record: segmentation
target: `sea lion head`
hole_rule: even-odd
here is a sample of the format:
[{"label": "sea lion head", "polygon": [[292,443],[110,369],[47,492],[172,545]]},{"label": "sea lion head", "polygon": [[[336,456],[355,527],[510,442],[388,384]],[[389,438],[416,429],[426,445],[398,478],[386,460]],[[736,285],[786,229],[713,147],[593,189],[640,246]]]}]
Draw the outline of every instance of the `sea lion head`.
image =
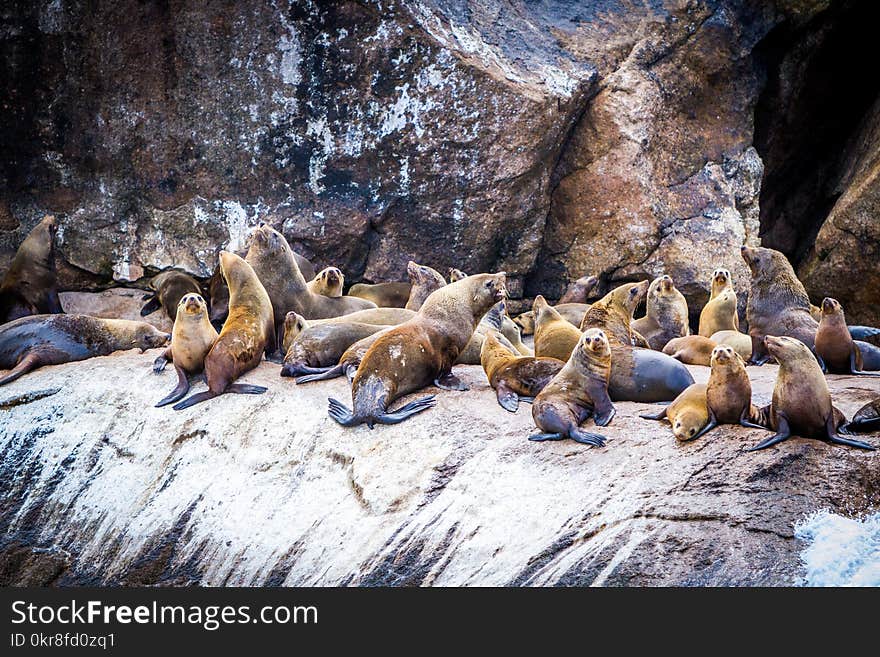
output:
[{"label": "sea lion head", "polygon": [[[494,369],[492,365],[502,364],[508,360],[516,357],[509,349],[500,342],[493,331],[486,331],[481,348],[480,357],[481,365],[489,378],[495,373],[490,370]],[[503,359],[499,364],[498,359]]]},{"label": "sea lion head", "polygon": [[162,347],[168,344],[172,337],[171,334],[163,332],[149,324],[142,322],[138,322],[139,326],[135,328],[132,345],[140,348],[142,354],[147,349]]},{"label": "sea lion head", "polygon": [[815,362],[815,358],[809,347],[801,341],[795,338],[787,336],[771,336],[769,335],[764,337],[763,341],[767,350],[781,365],[785,363],[797,360],[808,359]]},{"label": "sea lion head", "polygon": [[482,274],[466,278],[461,280],[474,279],[475,291],[473,300],[484,311],[480,314],[481,318],[491,307],[505,299],[507,295],[506,282],[506,272],[502,271],[494,274]]},{"label": "sea lion head", "polygon": [[233,288],[238,289],[242,284],[251,279],[257,277],[250,265],[245,260],[234,253],[223,250],[219,256],[221,273],[231,291]]},{"label": "sea lion head", "polygon": [[322,281],[328,291],[332,294],[341,294],[344,283],[344,276],[340,269],[333,267],[327,267],[319,272],[316,277],[318,280]]},{"label": "sea lion head", "polygon": [[410,259],[407,264],[407,273],[412,285],[417,286],[423,286],[427,285],[437,289],[446,285],[446,281],[439,272],[430,267],[416,263]]},{"label": "sea lion head", "polygon": [[584,294],[588,295],[598,283],[598,277],[591,275],[589,276],[585,276],[578,279],[575,284],[582,289]]},{"label": "sea lion head", "polygon": [[534,333],[534,319],[535,315],[534,311],[528,311],[515,316],[512,320],[519,328],[523,335],[529,335]]},{"label": "sea lion head", "polygon": [[775,278],[781,275],[786,275],[789,271],[793,271],[789,262],[784,254],[773,249],[758,247],[753,247],[741,246],[741,255],[748,266],[753,277],[759,280],[764,279]]},{"label": "sea lion head", "polygon": [[657,299],[664,297],[672,296],[675,291],[675,287],[672,278],[667,275],[662,275],[652,281],[648,289],[648,294],[650,298]]},{"label": "sea lion head", "polygon": [[693,440],[705,424],[705,418],[696,410],[692,411],[687,409],[677,415],[672,425],[672,430],[677,440],[684,442],[686,441]]},{"label": "sea lion head", "polygon": [[580,337],[577,348],[586,354],[592,359],[610,357],[610,345],[607,336],[603,330],[598,328],[588,328]]},{"label": "sea lion head", "polygon": [[612,300],[620,305],[627,310],[630,315],[636,310],[648,292],[650,282],[646,280],[636,283],[629,283],[618,286],[611,294]]},{"label": "sea lion head", "polygon": [[53,215],[47,215],[43,217],[39,225],[46,230],[50,237],[54,238],[57,232],[58,224],[56,217]]},{"label": "sea lion head", "polygon": [[182,316],[196,318],[207,312],[207,305],[204,299],[201,295],[194,293],[188,293],[182,297],[178,304],[177,312],[178,316]]},{"label": "sea lion head", "polygon": [[450,282],[455,282],[462,279],[467,277],[467,274],[462,271],[454,267],[449,269],[449,278]]},{"label": "sea lion head", "polygon": [[714,368],[717,366],[727,366],[737,362],[742,363],[742,358],[730,345],[718,345],[712,350],[710,360],[710,366]]},{"label": "sea lion head", "polygon": [[279,256],[290,249],[289,245],[283,235],[265,223],[261,223],[258,227],[254,229],[250,237],[249,249],[247,256],[259,254],[267,257]]},{"label": "sea lion head", "polygon": [[731,275],[728,269],[717,269],[713,271],[712,282],[713,287],[718,286],[724,286],[728,285],[731,281]]},{"label": "sea lion head", "polygon": [[828,316],[843,315],[843,310],[841,305],[837,300],[827,297],[823,299],[821,308],[823,317]]},{"label": "sea lion head", "polygon": [[306,328],[307,324],[305,318],[301,315],[293,311],[289,311],[285,317],[283,331],[284,342],[288,343],[292,341]]}]

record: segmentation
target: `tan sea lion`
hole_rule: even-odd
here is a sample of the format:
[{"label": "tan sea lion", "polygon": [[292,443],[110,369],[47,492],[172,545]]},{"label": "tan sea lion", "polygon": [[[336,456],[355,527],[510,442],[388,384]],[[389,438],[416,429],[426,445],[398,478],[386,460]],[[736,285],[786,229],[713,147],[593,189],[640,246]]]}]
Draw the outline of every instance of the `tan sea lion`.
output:
[{"label": "tan sea lion", "polygon": [[53,215],[47,215],[33,228],[21,244],[0,284],[0,324],[30,315],[62,313],[63,311],[58,294],[55,261],[55,237],[58,223]]},{"label": "tan sea lion", "polygon": [[335,267],[327,267],[316,274],[307,284],[307,288],[314,294],[321,295],[333,298],[341,297],[345,278],[341,270]]},{"label": "tan sea lion", "polygon": [[411,284],[406,282],[384,282],[375,284],[358,283],[352,286],[349,291],[349,295],[370,301],[379,307],[393,307],[402,308],[406,306],[412,290]]},{"label": "tan sea lion", "polygon": [[755,424],[753,419],[758,417],[758,410],[751,404],[751,383],[745,368],[745,361],[731,345],[719,345],[713,350],[710,365],[712,369],[708,383],[706,395],[709,412],[709,422],[703,434],[720,424],[736,424],[744,426],[763,428]]},{"label": "tan sea lion", "polygon": [[229,313],[221,331],[204,360],[204,369],[209,390],[193,395],[173,406],[174,410],[181,410],[225,393],[260,394],[266,391],[266,387],[238,383],[234,383],[240,376],[258,366],[264,353],[269,354],[275,351],[276,332],[271,299],[254,270],[247,261],[230,252],[220,251],[221,270],[230,291]]},{"label": "tan sea lion", "polygon": [[456,268],[449,268],[449,282],[455,282],[462,279],[467,277],[467,274],[460,270]]},{"label": "tan sea lion", "polygon": [[520,401],[531,401],[562,368],[565,362],[551,358],[536,358],[517,355],[501,344],[492,333],[485,335],[481,351],[481,364],[492,388],[496,390],[497,399],[500,406],[510,412],[516,412]]},{"label": "tan sea lion", "polygon": [[838,434],[838,430],[846,421],[845,416],[833,404],[826,380],[810,348],[797,338],[786,336],[766,336],[764,340],[766,352],[780,364],[771,404],[761,409],[755,419],[755,425],[775,430],[776,434],[745,451],[754,451],[766,448],[788,439],[793,434],[808,438],[824,439],[834,443],[871,450],[876,448],[865,442],[843,438]]},{"label": "tan sea lion", "polygon": [[[358,341],[390,327],[380,325],[346,321],[322,324],[302,328],[291,341],[286,351],[281,372],[281,377],[293,377],[324,372],[337,364],[346,350]],[[296,323],[296,319],[291,322],[289,316],[293,315],[300,320],[304,321],[298,314],[290,312],[284,324]],[[285,333],[285,340],[289,337]]]},{"label": "tan sea lion", "polygon": [[516,348],[501,331],[503,325],[504,305],[502,302],[492,307],[481,319],[468,343],[456,359],[455,364],[464,365],[481,365],[481,354],[484,337],[489,334],[493,334],[502,345],[513,352],[518,352]]},{"label": "tan sea lion", "polygon": [[[574,326],[579,328],[583,320],[584,315],[590,308],[590,304],[578,303],[567,303],[553,306],[556,311],[565,319]],[[522,335],[530,335],[534,334],[534,310],[519,314],[512,320],[520,329]]]},{"label": "tan sea lion", "polygon": [[327,318],[306,320],[308,326],[330,323],[335,323],[344,317],[345,320],[370,324],[393,325],[400,324],[415,317],[416,312],[402,308],[384,307],[380,308],[369,308],[349,313],[340,317],[331,317]]},{"label": "tan sea lion", "polygon": [[710,298],[700,313],[698,334],[704,337],[710,337],[714,333],[724,330],[738,330],[739,326],[737,307],[737,296],[733,287],[730,272],[725,269],[716,269],[712,277]]},{"label": "tan sea lion", "polygon": [[747,363],[751,357],[751,351],[752,341],[750,336],[737,330],[723,330],[712,334],[709,339],[719,345],[728,345],[733,347]]},{"label": "tan sea lion", "polygon": [[550,357],[566,362],[581,336],[581,331],[563,318],[557,310],[548,304],[542,295],[537,295],[534,301],[533,310],[535,320],[535,334],[534,341],[536,357]]},{"label": "tan sea lion", "polygon": [[583,333],[566,363],[558,373],[541,391],[534,400],[532,411],[534,422],[541,432],[528,437],[532,441],[560,440],[568,437],[580,443],[604,447],[604,435],[583,431],[579,425],[592,415],[597,426],[606,426],[612,419],[616,412],[608,393],[612,357],[607,337],[602,329],[590,328]]},{"label": "tan sea lion", "polygon": [[218,337],[218,333],[210,322],[207,304],[199,293],[188,293],[179,300],[172,331],[171,344],[163,354],[155,359],[153,369],[158,374],[163,370],[168,362],[173,362],[178,378],[178,384],[172,392],[156,404],[158,408],[177,401],[185,396],[190,389],[189,376],[203,372],[205,358]]},{"label": "tan sea lion", "polygon": [[654,420],[669,420],[673,433],[677,440],[684,442],[694,440],[703,435],[708,430],[709,414],[706,391],[708,385],[694,383],[681,392],[668,406],[655,413],[640,414],[640,418]]},{"label": "tan sea lion", "polygon": [[880,430],[880,397],[878,397],[866,404],[854,415],[853,420],[839,430],[844,433],[863,432],[871,432]]},{"label": "tan sea lion", "polygon": [[164,308],[166,314],[173,322],[176,318],[176,314],[181,300],[185,295],[194,294],[201,296],[201,286],[193,277],[186,273],[178,270],[168,270],[157,275],[150,282],[150,287],[154,292],[143,297],[145,303],[140,312],[141,317],[151,314],[160,308]]},{"label": "tan sea lion", "polygon": [[522,342],[521,333],[519,328],[510,317],[507,312],[506,301],[500,304],[500,312],[501,320],[499,329],[501,333],[514,347],[519,354],[528,357],[534,356],[534,352]]},{"label": "tan sea lion", "polygon": [[446,285],[446,283],[441,274],[432,268],[424,265],[420,265],[410,260],[407,265],[407,273],[409,277],[411,286],[409,296],[405,304],[405,308],[414,311],[418,311],[426,298],[434,291]]},{"label": "tan sea lion", "polygon": [[691,335],[672,340],[664,347],[663,352],[671,357],[684,363],[694,365],[709,366],[712,352],[717,345],[717,343],[710,339],[699,335]]},{"label": "tan sea lion", "polygon": [[669,341],[689,334],[687,300],[676,288],[671,277],[663,275],[651,282],[647,294],[647,312],[646,316],[631,322],[632,329],[636,331],[646,339],[650,348],[660,351]]},{"label": "tan sea lion", "polygon": [[145,322],[125,320],[97,318],[85,315],[69,314],[43,314],[22,317],[0,326],[0,369],[10,369],[0,380],[0,385],[4,385],[41,366],[62,364],[110,354],[115,351],[138,348],[142,351],[166,345],[171,336]]},{"label": "tan sea lion", "polygon": [[880,376],[877,372],[865,372],[862,353],[851,336],[846,324],[843,307],[834,298],[826,297],[822,304],[822,318],[819,323],[815,339],[815,352],[824,371],[836,374],[850,374],[870,376]]},{"label": "tan sea lion", "polygon": [[388,406],[398,398],[432,383],[443,389],[462,390],[467,388],[452,373],[451,369],[460,352],[470,340],[479,321],[493,305],[504,299],[506,292],[504,271],[496,274],[480,274],[468,277],[437,290],[428,297],[415,318],[382,333],[368,350],[352,381],[353,411],[334,398],[329,400],[329,414],[339,425],[350,426],[365,423],[372,428],[375,423],[391,424],[399,422],[432,406],[435,398],[431,395],[409,403],[391,413]]},{"label": "tan sea lion", "polygon": [[[582,331],[592,327],[601,328],[605,331],[611,344],[618,343],[626,345],[633,345],[636,338],[632,325],[632,315],[649,289],[649,281],[643,281],[638,283],[624,283],[608,293],[601,299],[590,306],[583,319],[580,327]],[[642,346],[650,348],[646,341]]]},{"label": "tan sea lion", "polygon": [[558,301],[557,305],[572,303],[578,303],[585,304],[590,294],[598,283],[598,278],[594,276],[584,276],[572,283]]}]

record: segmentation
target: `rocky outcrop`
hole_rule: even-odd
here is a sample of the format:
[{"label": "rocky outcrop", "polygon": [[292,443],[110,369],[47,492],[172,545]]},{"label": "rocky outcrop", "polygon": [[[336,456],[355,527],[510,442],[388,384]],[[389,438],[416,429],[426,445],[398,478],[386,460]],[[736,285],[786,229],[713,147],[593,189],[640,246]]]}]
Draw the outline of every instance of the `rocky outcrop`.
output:
[{"label": "rocky outcrop", "polygon": [[[479,367],[460,368],[470,392],[438,392],[436,407],[398,426],[342,429],[326,416],[326,397],[349,398],[343,380],[299,386],[280,378],[278,366],[266,362],[244,379],[270,387],[264,396],[230,395],[179,413],[151,406],[174,385],[173,373],[152,374],[152,354],[123,353],[40,370],[0,389],[0,537],[1,584],[483,585],[788,585],[802,576],[794,524],[817,508],[855,515],[880,504],[880,456],[797,437],[758,454],[744,453],[764,432],[726,426],[691,444],[676,443],[668,427],[636,417],[650,405],[620,402],[604,449],[591,449],[572,442],[532,443],[526,440],[533,427],[528,405],[513,416],[499,407]],[[829,381],[836,402],[848,415],[880,391],[876,380],[831,375]],[[776,367],[750,368],[757,404],[770,400]],[[696,379],[706,381],[709,368],[691,367]]]}]

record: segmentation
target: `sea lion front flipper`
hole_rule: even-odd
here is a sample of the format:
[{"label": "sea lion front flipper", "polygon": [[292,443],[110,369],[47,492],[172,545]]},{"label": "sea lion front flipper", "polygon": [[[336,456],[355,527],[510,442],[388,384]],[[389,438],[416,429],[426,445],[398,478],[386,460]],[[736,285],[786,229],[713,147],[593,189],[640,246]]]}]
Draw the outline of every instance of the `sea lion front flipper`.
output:
[{"label": "sea lion front flipper", "polygon": [[235,383],[228,386],[224,392],[228,393],[247,394],[263,394],[269,389],[264,386],[260,386],[249,384]]},{"label": "sea lion front flipper", "polygon": [[597,394],[594,403],[593,415],[595,424],[603,427],[609,424],[616,414],[616,409],[611,401],[607,391],[607,387],[603,387],[601,394]]},{"label": "sea lion front flipper", "polygon": [[435,386],[445,390],[460,391],[466,391],[470,388],[465,384],[455,375],[450,371],[440,374],[434,381]]},{"label": "sea lion front flipper", "polygon": [[746,449],[747,452],[752,452],[766,448],[788,439],[791,435],[789,424],[783,412],[777,412],[777,422],[778,426],[776,434],[768,438],[751,448]]},{"label": "sea lion front flipper", "polygon": [[[828,434],[828,440],[832,443],[873,451],[877,448],[867,442],[851,439],[842,438],[835,427],[835,413],[832,412],[829,417],[826,423],[826,427]],[[844,425],[845,427],[849,425]]]},{"label": "sea lion front flipper", "polygon": [[219,394],[208,390],[193,395],[185,400],[175,404],[172,408],[177,411],[185,409],[190,407],[203,401],[206,401],[215,397]]},{"label": "sea lion front flipper", "polygon": [[635,347],[640,347],[644,348],[651,349],[650,343],[648,341],[644,336],[634,329],[632,329],[632,345]]},{"label": "sea lion front flipper", "polygon": [[501,382],[499,382],[496,389],[496,394],[497,400],[500,406],[511,413],[515,413],[518,409],[520,399],[516,392],[511,390]]},{"label": "sea lion front flipper", "polygon": [[588,432],[585,431],[577,427],[572,427],[569,432],[569,437],[579,443],[600,447],[604,447],[606,439],[604,435]]},{"label": "sea lion front flipper", "polygon": [[157,296],[153,295],[145,296],[144,299],[149,299],[141,309],[139,314],[144,317],[160,309],[161,308],[161,304]]},{"label": "sea lion front flipper", "polygon": [[664,406],[661,410],[655,413],[647,413],[639,414],[639,417],[643,419],[662,421],[662,420],[667,419],[667,413],[668,407]]},{"label": "sea lion front flipper", "polygon": [[709,416],[709,420],[707,423],[691,440],[697,439],[706,434],[718,426],[717,420],[714,415],[710,412]]},{"label": "sea lion front flipper", "polygon": [[826,364],[824,360],[815,348],[812,349],[813,354],[816,359],[823,374],[827,374],[829,371]]},{"label": "sea lion front flipper", "polygon": [[0,378],[0,385],[4,385],[13,381],[25,374],[37,368],[41,365],[39,357],[36,353],[30,353],[23,358],[16,366],[7,373],[4,377]]},{"label": "sea lion front flipper", "polygon": [[560,433],[537,433],[529,436],[527,440],[537,442],[548,441],[558,441],[563,439],[566,437]]},{"label": "sea lion front flipper", "polygon": [[47,306],[49,314],[59,314],[64,313],[57,290],[54,288],[49,291],[47,297]]},{"label": "sea lion front flipper", "polygon": [[152,368],[154,373],[159,374],[164,370],[168,362],[172,362],[173,359],[171,347],[170,346],[164,350],[161,355],[154,360]]},{"label": "sea lion front flipper", "polygon": [[190,386],[186,372],[180,367],[175,365],[175,369],[178,375],[178,383],[174,390],[168,395],[157,403],[154,407],[161,407],[177,401],[184,397],[190,389]]}]

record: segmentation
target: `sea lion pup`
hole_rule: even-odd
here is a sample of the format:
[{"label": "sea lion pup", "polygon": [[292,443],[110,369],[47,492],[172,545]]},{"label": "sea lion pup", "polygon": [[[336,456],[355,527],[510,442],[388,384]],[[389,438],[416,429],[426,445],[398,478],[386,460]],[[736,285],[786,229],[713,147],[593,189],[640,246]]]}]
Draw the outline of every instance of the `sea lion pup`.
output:
[{"label": "sea lion pup", "polygon": [[823,439],[834,443],[871,450],[876,448],[865,442],[843,438],[837,432],[838,428],[846,422],[845,416],[833,406],[826,380],[812,351],[799,339],[786,336],[766,336],[764,340],[766,351],[780,364],[771,404],[759,410],[754,425],[775,430],[776,434],[745,451],[754,451],[766,448],[785,440],[794,434],[809,438]]},{"label": "sea lion pup", "polygon": [[548,304],[542,295],[537,295],[532,306],[535,319],[535,334],[534,341],[536,357],[546,357],[555,358],[564,362],[568,360],[581,335],[581,331],[563,318],[557,310]]},{"label": "sea lion pup", "polygon": [[150,287],[154,292],[143,297],[145,303],[140,312],[141,317],[151,314],[160,308],[164,308],[167,316],[174,322],[182,298],[186,295],[193,294],[201,296],[201,287],[195,279],[187,273],[177,270],[168,270],[157,275],[150,282]]},{"label": "sea lion pup", "polygon": [[[590,304],[580,303],[567,303],[565,304],[559,304],[553,307],[560,315],[575,327],[580,327],[582,321],[585,314],[590,309]],[[522,335],[533,335],[535,330],[534,311],[532,310],[520,314],[513,318],[513,322],[520,328]]]},{"label": "sea lion pup", "polygon": [[880,397],[877,398],[863,406],[854,416],[852,421],[839,429],[842,433],[862,432],[870,432],[880,430]]},{"label": "sea lion pup", "polygon": [[55,216],[47,215],[34,227],[20,245],[0,285],[0,324],[22,317],[38,314],[51,314],[63,312],[57,289],[57,279],[55,263],[55,236],[57,229]]},{"label": "sea lion pup", "polygon": [[559,440],[569,438],[584,444],[604,446],[606,440],[603,435],[584,431],[578,426],[592,415],[597,426],[606,426],[612,419],[616,412],[608,393],[612,357],[607,336],[601,329],[590,328],[584,332],[566,363],[554,378],[535,397],[532,409],[533,420],[541,433],[528,436],[531,441]]},{"label": "sea lion pup", "polygon": [[459,269],[453,267],[449,269],[449,279],[450,283],[455,282],[462,279],[467,277],[467,274]]},{"label": "sea lion pup", "polygon": [[[281,372],[281,377],[294,377],[308,374],[323,373],[338,363],[340,358],[351,345],[364,338],[390,327],[380,325],[346,321],[342,318],[339,322],[303,327],[305,320],[291,311],[285,321],[285,325],[293,323],[301,327],[285,350],[285,355]],[[289,338],[286,331],[285,342]],[[290,320],[291,315],[296,319]]]},{"label": "sea lion pup", "polygon": [[407,268],[407,273],[409,277],[411,286],[409,295],[404,307],[409,310],[418,311],[426,298],[434,291],[446,285],[446,283],[441,274],[432,268],[424,265],[420,265],[412,261],[408,261]]},{"label": "sea lion pup", "polygon": [[690,331],[688,323],[688,309],[685,297],[675,288],[672,278],[667,275],[662,275],[651,282],[647,294],[647,313],[645,317],[632,321],[632,329],[636,331],[646,339],[650,348],[660,351],[670,340],[688,335]]},{"label": "sea lion pup", "polygon": [[443,389],[462,390],[467,388],[451,371],[453,363],[471,338],[480,318],[506,295],[505,272],[473,275],[437,290],[428,297],[415,318],[403,324],[383,332],[368,350],[352,381],[353,411],[337,400],[329,398],[329,416],[345,427],[365,423],[372,428],[375,423],[391,424],[399,422],[434,405],[433,395],[410,402],[393,412],[388,411],[389,405],[398,398],[432,383]]},{"label": "sea lion pup", "polygon": [[153,369],[158,374],[163,370],[168,362],[173,362],[178,378],[178,384],[172,392],[156,404],[158,408],[183,398],[190,389],[189,376],[203,372],[205,358],[219,335],[210,322],[207,305],[202,296],[197,293],[188,293],[180,299],[172,331],[171,344],[154,362]]},{"label": "sea lion pup", "polygon": [[716,269],[713,274],[711,285],[710,299],[701,311],[698,330],[698,334],[708,338],[714,333],[724,330],[739,330],[737,303],[737,296],[733,287],[731,275],[727,269]]},{"label": "sea lion pup", "polygon": [[41,366],[62,364],[110,354],[115,351],[138,348],[142,351],[166,345],[171,336],[145,322],[113,319],[105,319],[75,314],[42,314],[19,318],[0,326],[0,369],[10,369],[0,380],[0,385],[4,385]]},{"label": "sea lion pup", "polygon": [[510,412],[516,412],[520,401],[531,401],[562,368],[565,363],[553,358],[536,358],[517,355],[501,344],[492,333],[485,335],[481,351],[481,364],[492,388],[496,390],[497,399],[500,406]]},{"label": "sea lion pup", "polygon": [[719,345],[727,345],[731,346],[747,363],[751,357],[752,340],[750,336],[737,330],[725,330],[719,331],[711,335],[709,339]]},{"label": "sea lion pup", "polygon": [[586,303],[588,297],[598,283],[598,278],[594,276],[584,276],[572,283],[558,301],[557,305],[572,303]]},{"label": "sea lion pup", "polygon": [[686,364],[706,366],[710,366],[712,352],[718,344],[711,339],[698,335],[691,335],[671,340],[663,349],[662,352],[667,355]]},{"label": "sea lion pup", "polygon": [[359,283],[352,286],[349,291],[349,295],[370,301],[379,307],[395,307],[402,308],[406,306],[411,293],[411,284],[406,282],[386,282],[382,283],[374,284]]},{"label": "sea lion pup", "polygon": [[815,353],[823,370],[835,374],[850,374],[872,376],[880,376],[877,372],[865,372],[862,352],[853,340],[847,328],[843,309],[839,302],[827,296],[822,302],[822,317],[815,336]]},{"label": "sea lion pup", "polygon": [[173,410],[181,410],[225,393],[260,394],[266,391],[266,387],[238,383],[234,383],[240,376],[258,366],[264,353],[269,354],[275,352],[275,325],[271,301],[264,287],[248,262],[231,252],[220,251],[221,270],[230,291],[229,314],[216,340],[204,359],[204,369],[209,390],[195,394],[173,406]]},{"label": "sea lion pup", "polygon": [[799,339],[810,348],[814,349],[815,337],[818,324],[811,315],[809,298],[803,286],[796,276],[790,263],[781,252],[766,248],[741,246],[741,253],[751,272],[751,285],[746,312],[752,344],[751,364],[761,365],[769,360],[763,338],[768,335],[777,336],[787,336]]},{"label": "sea lion pup", "polygon": [[307,284],[309,291],[316,294],[334,298],[342,296],[342,292],[344,284],[344,275],[337,267],[327,267],[316,274]]},{"label": "sea lion pup", "polygon": [[707,385],[694,383],[681,392],[668,406],[655,413],[640,414],[640,418],[652,420],[668,420],[671,425],[673,433],[677,440],[684,442],[697,439],[709,430],[709,420],[710,416],[707,400]]}]

